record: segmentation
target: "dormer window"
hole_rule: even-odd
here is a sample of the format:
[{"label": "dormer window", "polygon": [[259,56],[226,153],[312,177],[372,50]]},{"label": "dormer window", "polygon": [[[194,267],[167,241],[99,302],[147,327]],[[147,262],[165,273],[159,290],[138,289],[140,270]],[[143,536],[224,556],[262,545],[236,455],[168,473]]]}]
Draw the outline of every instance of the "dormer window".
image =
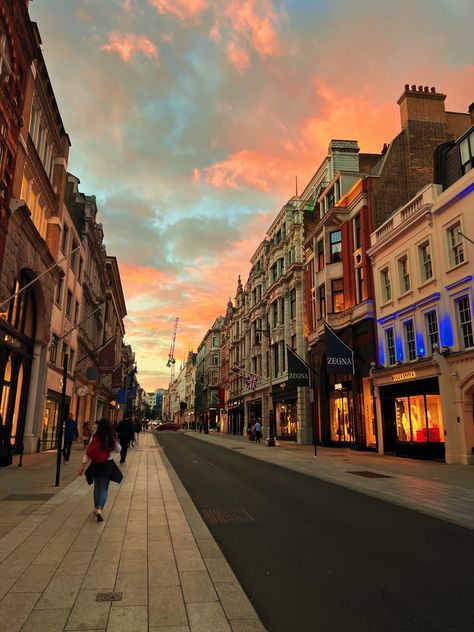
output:
[{"label": "dormer window", "polygon": [[2,79],[5,83],[8,83],[11,72],[11,61],[10,52],[8,44],[6,32],[5,31],[3,25],[0,24],[0,75]]}]

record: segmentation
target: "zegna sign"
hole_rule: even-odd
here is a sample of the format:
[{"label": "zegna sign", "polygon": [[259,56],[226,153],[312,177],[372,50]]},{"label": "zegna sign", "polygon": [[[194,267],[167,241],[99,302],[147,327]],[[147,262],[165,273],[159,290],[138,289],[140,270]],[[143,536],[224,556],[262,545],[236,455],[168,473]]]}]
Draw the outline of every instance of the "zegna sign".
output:
[{"label": "zegna sign", "polygon": [[349,366],[352,368],[352,359],[347,357],[327,357],[327,363],[328,365]]},{"label": "zegna sign", "polygon": [[403,381],[408,379],[412,379],[416,377],[416,372],[412,370],[411,371],[407,371],[402,373],[392,375],[392,382],[396,382]]}]

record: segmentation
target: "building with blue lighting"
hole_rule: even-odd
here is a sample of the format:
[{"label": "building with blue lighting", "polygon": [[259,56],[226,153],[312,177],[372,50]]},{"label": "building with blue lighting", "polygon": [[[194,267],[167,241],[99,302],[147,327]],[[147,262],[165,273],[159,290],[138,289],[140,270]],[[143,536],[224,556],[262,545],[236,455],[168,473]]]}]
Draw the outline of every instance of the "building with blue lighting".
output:
[{"label": "building with blue lighting", "polygon": [[474,281],[474,126],[453,142],[447,143],[436,155],[435,184],[427,185],[372,233],[369,253],[373,266],[376,304],[378,363],[372,369],[379,444],[379,452],[416,457],[442,459],[449,463],[474,464]]}]

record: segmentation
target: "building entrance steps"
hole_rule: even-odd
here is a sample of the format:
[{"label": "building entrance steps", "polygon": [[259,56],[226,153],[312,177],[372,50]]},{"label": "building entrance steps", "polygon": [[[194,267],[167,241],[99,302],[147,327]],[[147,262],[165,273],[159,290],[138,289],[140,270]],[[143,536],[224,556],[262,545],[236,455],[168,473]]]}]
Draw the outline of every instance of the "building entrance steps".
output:
[{"label": "building entrance steps", "polygon": [[241,436],[216,433],[204,434],[188,431],[187,436],[229,449],[236,450],[241,454],[296,471],[411,509],[469,528],[474,530],[474,470],[473,466],[457,465],[387,456],[368,452],[354,451],[348,448],[317,448],[317,457],[314,456],[314,447],[298,445],[292,442],[278,442],[278,446],[269,448],[264,442],[256,444]]},{"label": "building entrance steps", "polygon": [[[111,483],[103,523],[97,523],[92,516],[92,490],[83,478],[76,477],[57,491],[48,501],[33,506],[0,540],[0,618],[2,628],[11,632],[61,632],[65,630],[98,630],[110,632],[153,632],[171,630],[175,632],[265,632],[262,624],[187,493],[159,448],[152,433],[142,433],[139,448],[129,450],[126,464],[123,468],[124,478],[120,486]],[[2,487],[3,470],[0,474],[0,512],[2,516],[12,501],[4,500],[15,486],[12,479],[19,475],[12,471],[8,484]],[[35,485],[35,466],[22,470],[22,490]],[[49,470],[54,481],[54,457],[43,455],[40,469]],[[81,452],[77,450],[67,467],[77,473]]]}]

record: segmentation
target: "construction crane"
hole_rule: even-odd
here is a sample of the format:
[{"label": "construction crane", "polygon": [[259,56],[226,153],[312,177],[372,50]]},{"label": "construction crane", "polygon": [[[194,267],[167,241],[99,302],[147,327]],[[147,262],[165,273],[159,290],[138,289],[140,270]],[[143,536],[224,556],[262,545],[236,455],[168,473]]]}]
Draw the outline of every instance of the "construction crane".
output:
[{"label": "construction crane", "polygon": [[170,385],[173,385],[175,378],[175,363],[176,361],[174,357],[174,353],[176,337],[178,325],[179,318],[177,317],[174,322],[174,324],[171,341],[167,365],[171,369],[170,380]]}]

